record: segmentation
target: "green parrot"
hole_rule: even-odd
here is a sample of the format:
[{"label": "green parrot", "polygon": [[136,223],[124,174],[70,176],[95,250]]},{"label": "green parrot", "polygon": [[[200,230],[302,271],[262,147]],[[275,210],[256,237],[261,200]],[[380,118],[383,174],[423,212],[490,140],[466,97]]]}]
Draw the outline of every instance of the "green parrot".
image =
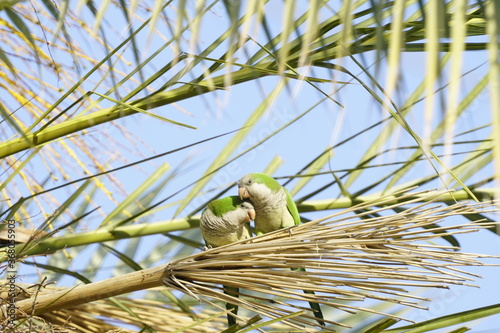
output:
[{"label": "green parrot", "polygon": [[[218,247],[251,237],[249,222],[255,219],[255,210],[251,203],[236,196],[231,196],[211,201],[204,210],[200,218],[200,229],[203,237],[208,247]],[[225,293],[238,298],[238,288],[223,286]],[[238,311],[238,307],[227,302],[226,308],[236,315]],[[227,318],[229,327],[236,324],[236,319],[232,315],[228,313]]]},{"label": "green parrot", "polygon": [[[260,173],[251,173],[244,176],[237,182],[238,186],[238,192],[240,199],[250,199],[255,209],[256,214],[255,219],[255,230],[257,235],[300,224],[301,223],[298,210],[289,191],[278,183],[275,179],[267,175]],[[319,303],[309,302],[310,306],[313,311],[318,323],[325,327],[324,319]],[[304,293],[311,294],[316,294],[312,291],[304,290]],[[305,271],[305,268],[298,268],[292,270]]]}]

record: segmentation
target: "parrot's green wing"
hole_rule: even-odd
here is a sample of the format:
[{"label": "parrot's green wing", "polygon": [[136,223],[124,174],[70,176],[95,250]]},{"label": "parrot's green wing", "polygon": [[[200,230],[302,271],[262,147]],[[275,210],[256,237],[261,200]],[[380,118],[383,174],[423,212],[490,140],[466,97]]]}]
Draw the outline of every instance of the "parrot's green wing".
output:
[{"label": "parrot's green wing", "polygon": [[287,189],[283,187],[283,191],[284,190],[286,194],[286,198],[287,208],[294,220],[295,225],[299,225],[301,222],[299,213],[296,205],[291,195]]}]

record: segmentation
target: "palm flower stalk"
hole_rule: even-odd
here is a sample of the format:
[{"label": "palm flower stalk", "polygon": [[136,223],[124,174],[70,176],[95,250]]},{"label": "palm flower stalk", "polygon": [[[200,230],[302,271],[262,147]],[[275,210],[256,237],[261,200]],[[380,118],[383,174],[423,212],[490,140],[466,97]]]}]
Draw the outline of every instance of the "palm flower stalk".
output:
[{"label": "palm flower stalk", "polygon": [[[159,332],[168,327],[169,331],[179,330],[185,333],[195,333],[199,332],[212,333],[219,332],[224,329],[224,320],[218,319],[219,313],[205,309],[197,312],[193,319],[181,310],[167,305],[163,302],[143,299],[132,299],[127,297],[119,296],[113,298],[109,298],[62,308],[57,310],[28,316],[15,323],[15,332],[19,333],[40,332],[38,333],[64,332],[95,333],[117,331],[125,333],[130,333],[138,331],[123,328],[124,325],[134,326],[140,329],[146,327],[152,328]],[[66,288],[53,286],[49,284],[31,285],[23,283],[16,283],[16,300],[29,300],[33,302],[40,297],[47,296],[59,291],[68,292]],[[8,280],[0,280],[0,298],[6,300],[11,287]],[[6,322],[0,322],[0,327],[8,327]]]},{"label": "palm flower stalk", "polygon": [[[489,204],[458,203],[450,205],[440,205],[435,203],[444,192],[429,193],[429,201],[417,204],[400,212],[387,214],[391,210],[416,202],[415,194],[397,194],[372,202],[367,202],[319,220],[284,229],[228,245],[208,250],[169,264],[164,274],[164,284],[202,300],[211,299],[234,304],[270,318],[277,318],[302,311],[300,315],[287,319],[286,323],[295,328],[317,325],[310,309],[301,306],[299,301],[314,302],[350,313],[361,311],[380,313],[372,309],[363,307],[362,303],[366,298],[419,308],[426,308],[419,304],[428,299],[412,294],[411,289],[416,287],[435,288],[447,288],[451,285],[473,286],[474,275],[460,267],[486,265],[481,259],[491,256],[460,252],[457,247],[440,243],[443,237],[478,231],[495,223],[477,221],[456,225],[440,226],[444,219],[459,215],[464,216],[494,211]],[[222,285],[241,289],[238,298],[224,293]],[[306,268],[307,272],[291,271],[290,268]],[[317,295],[300,293],[304,289],[314,291]],[[329,324],[345,326],[341,323],[325,319]],[[389,314],[383,314],[400,319],[405,319]]]}]

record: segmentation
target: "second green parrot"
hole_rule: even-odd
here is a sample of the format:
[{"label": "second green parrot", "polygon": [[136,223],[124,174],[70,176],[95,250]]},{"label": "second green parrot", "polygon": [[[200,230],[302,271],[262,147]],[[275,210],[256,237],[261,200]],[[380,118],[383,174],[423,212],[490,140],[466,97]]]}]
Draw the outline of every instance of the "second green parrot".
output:
[{"label": "second green parrot", "polygon": [[[279,229],[301,224],[298,210],[289,191],[278,183],[274,178],[262,173],[251,173],[244,176],[237,182],[238,188],[238,192],[240,199],[250,199],[255,209],[256,214],[255,219],[255,226],[256,234],[258,235],[274,231]],[[317,321],[320,325],[325,326],[323,315],[319,303],[309,302],[311,308]],[[303,290],[307,294],[314,294],[313,291]],[[297,268],[296,271],[305,271],[305,268]]]}]

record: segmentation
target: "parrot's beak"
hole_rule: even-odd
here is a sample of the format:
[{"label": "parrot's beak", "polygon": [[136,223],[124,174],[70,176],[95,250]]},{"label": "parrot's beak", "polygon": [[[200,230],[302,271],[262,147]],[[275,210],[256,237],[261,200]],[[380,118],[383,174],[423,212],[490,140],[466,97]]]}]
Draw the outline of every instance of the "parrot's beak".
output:
[{"label": "parrot's beak", "polygon": [[250,221],[248,222],[255,220],[255,218],[256,214],[254,209],[252,209],[248,211],[248,216]]},{"label": "parrot's beak", "polygon": [[250,198],[250,196],[246,188],[244,187],[239,187],[238,190],[238,194],[241,200],[248,198]]}]

